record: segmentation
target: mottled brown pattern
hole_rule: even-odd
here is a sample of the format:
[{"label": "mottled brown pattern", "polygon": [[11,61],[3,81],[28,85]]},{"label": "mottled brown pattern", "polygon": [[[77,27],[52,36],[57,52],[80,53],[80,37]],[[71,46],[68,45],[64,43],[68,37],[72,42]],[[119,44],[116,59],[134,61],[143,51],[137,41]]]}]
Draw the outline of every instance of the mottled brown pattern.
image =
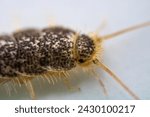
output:
[{"label": "mottled brown pattern", "polygon": [[5,76],[14,76],[18,75],[14,72],[16,70],[14,69],[15,67],[16,58],[18,46],[15,39],[7,35],[1,35],[0,38],[0,75]]},{"label": "mottled brown pattern", "polygon": [[[42,30],[43,36],[43,45],[42,42],[40,46],[43,46],[40,51],[43,57],[40,61],[41,65],[44,66],[48,64],[52,70],[69,70],[74,67],[76,66],[75,59],[75,57],[73,55],[73,39],[74,41],[73,35],[76,34],[72,30],[59,27],[54,27],[50,28],[47,28]],[[46,55],[48,56],[43,56]]]},{"label": "mottled brown pattern", "polygon": [[40,32],[38,30],[32,29],[26,29],[28,30],[24,30],[14,33],[13,36],[16,40],[17,42],[18,47],[17,52],[16,60],[15,65],[15,69],[20,72],[23,73],[31,74],[40,73],[44,71],[44,69],[40,66],[39,62],[40,56],[39,50],[40,48],[39,44],[42,39],[40,37]]},{"label": "mottled brown pattern", "polygon": [[[76,32],[72,30],[66,28],[60,27],[49,27],[51,28],[46,28],[42,30],[30,29],[23,30],[16,32],[11,36],[7,36],[7,35],[0,36],[0,76],[4,77],[5,76],[11,77],[16,76],[19,74],[17,73],[30,75],[33,74],[39,74],[49,70],[55,71],[70,70],[75,67],[76,67],[77,63],[78,62],[82,63],[90,58],[94,50],[94,44],[92,39],[85,35],[78,35],[77,39],[75,44],[74,45]],[[79,54],[77,56],[73,55],[74,51],[75,51]]]},{"label": "mottled brown pattern", "polygon": [[93,53],[95,49],[95,47],[94,43],[92,39],[86,35],[83,34],[81,35],[77,38],[76,44],[77,56],[79,57],[78,60],[80,63],[83,63],[89,59],[90,59],[90,58]]}]

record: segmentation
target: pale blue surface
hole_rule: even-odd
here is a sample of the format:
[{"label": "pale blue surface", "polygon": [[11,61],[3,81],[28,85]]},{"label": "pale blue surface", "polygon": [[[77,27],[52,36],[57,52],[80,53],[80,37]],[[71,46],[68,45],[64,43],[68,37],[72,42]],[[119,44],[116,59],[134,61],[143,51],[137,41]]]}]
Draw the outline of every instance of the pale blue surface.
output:
[{"label": "pale blue surface", "polygon": [[[18,24],[20,25],[20,28],[29,27],[36,27],[41,28],[47,26],[49,21],[69,27],[70,27],[80,32],[91,32],[96,30],[104,20],[107,22],[107,25],[102,32],[102,34],[106,34],[133,25],[147,21],[150,21],[150,0],[52,0],[0,0],[0,33],[6,32],[10,33],[16,29]],[[124,82],[126,84],[142,99],[150,99],[150,51],[150,26],[118,37],[113,39],[109,41],[104,43],[104,61]],[[62,83],[59,83],[54,86],[48,86],[48,84],[42,85],[42,89],[35,81],[36,87],[35,87],[38,99],[133,99],[118,85],[104,72],[100,70],[96,70],[102,75],[100,77],[104,79],[109,95],[108,97],[104,96],[98,82],[92,78],[88,78],[86,74],[82,73],[75,76],[73,80],[74,86],[78,85],[81,89],[81,91],[68,91]],[[10,97],[7,96],[0,86],[0,99],[30,99],[26,93],[25,89],[21,89],[17,88],[19,94],[14,94]]]}]

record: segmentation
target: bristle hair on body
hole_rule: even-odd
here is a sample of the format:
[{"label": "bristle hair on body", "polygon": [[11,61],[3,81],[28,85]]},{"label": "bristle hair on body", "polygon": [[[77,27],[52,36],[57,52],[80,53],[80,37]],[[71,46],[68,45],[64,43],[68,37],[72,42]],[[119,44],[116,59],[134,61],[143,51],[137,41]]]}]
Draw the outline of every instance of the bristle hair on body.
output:
[{"label": "bristle hair on body", "polygon": [[[83,71],[91,72],[95,71],[95,65],[101,68],[105,71],[118,83],[127,91],[129,95],[135,99],[139,99],[139,97],[124,84],[119,77],[116,76],[102,61],[103,46],[103,42],[108,39],[139,28],[145,27],[150,25],[150,21],[145,23],[141,24],[107,35],[101,36],[95,33],[89,35],[85,34],[81,34],[71,29],[66,28],[59,26],[55,26],[46,28],[41,30],[37,29],[28,29],[22,30],[15,32],[10,35],[1,35],[0,38],[0,85],[7,85],[11,81],[12,87],[25,85],[32,99],[36,99],[36,95],[32,83],[32,79],[36,79],[41,78],[49,83],[49,84],[54,85],[61,79],[69,89],[71,88],[70,79],[70,74],[73,72],[78,71],[78,68],[82,68]],[[99,78],[99,82],[104,89],[104,94],[108,94],[102,81]],[[10,95],[10,88],[11,87],[7,86],[7,89]]]}]

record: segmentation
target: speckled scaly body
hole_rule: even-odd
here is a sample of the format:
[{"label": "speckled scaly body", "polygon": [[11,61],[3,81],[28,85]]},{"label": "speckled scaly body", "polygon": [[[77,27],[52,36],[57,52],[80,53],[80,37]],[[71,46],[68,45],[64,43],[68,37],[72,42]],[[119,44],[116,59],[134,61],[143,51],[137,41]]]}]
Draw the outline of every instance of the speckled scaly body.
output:
[{"label": "speckled scaly body", "polygon": [[60,27],[50,27],[52,28],[47,28],[42,30],[30,29],[19,31],[12,34],[11,36],[7,35],[1,35],[0,38],[0,74],[1,78],[4,77],[17,77],[19,73],[20,74],[25,74],[29,75],[34,74],[39,74],[47,71],[48,68],[48,70],[57,71],[65,71],[70,70],[76,66],[78,62],[83,62],[87,59],[89,59],[91,55],[94,51],[95,46],[93,40],[89,37],[85,35],[78,35],[75,31],[68,29]]},{"label": "speckled scaly body", "polygon": [[[99,59],[99,55],[102,55],[102,44],[103,40],[107,40],[108,39],[130,31],[150,25],[150,21],[145,23],[130,27],[114,33],[102,36],[98,36],[95,32],[90,35],[80,34],[72,30],[66,28],[60,27],[50,27],[42,30],[30,29],[20,31],[16,32],[11,35],[1,35],[0,38],[0,84],[12,83],[12,85],[18,84],[19,86],[25,85],[29,92],[32,99],[35,99],[34,89],[32,85],[31,80],[38,77],[45,79],[50,83],[52,82],[54,85],[54,81],[53,79],[57,80],[57,78],[61,78],[70,89],[70,84],[68,78],[69,71],[70,71],[80,65],[82,69],[87,68],[90,72],[94,73],[94,69],[92,67],[93,64],[100,67],[105,71],[131,95],[135,100],[140,98],[133,92],[122,82],[120,78],[118,78],[101,60],[101,56]],[[104,92],[106,92],[103,82],[99,79],[100,84],[104,87]],[[9,88],[7,86],[8,90],[9,92]]]}]

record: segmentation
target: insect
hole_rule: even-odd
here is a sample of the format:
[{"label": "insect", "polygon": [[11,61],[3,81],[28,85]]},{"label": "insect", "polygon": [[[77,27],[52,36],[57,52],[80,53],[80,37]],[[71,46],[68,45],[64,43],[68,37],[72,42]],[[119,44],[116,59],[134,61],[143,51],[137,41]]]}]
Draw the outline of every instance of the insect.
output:
[{"label": "insect", "polygon": [[60,26],[56,26],[47,28],[41,30],[35,29],[27,29],[14,32],[12,35],[1,35],[0,38],[0,85],[4,85],[9,82],[9,83],[16,84],[20,86],[25,85],[29,91],[30,95],[34,100],[35,94],[34,89],[32,85],[32,79],[39,77],[45,79],[50,83],[54,83],[58,78],[58,77],[69,85],[68,77],[70,72],[75,70],[79,67],[85,70],[90,70],[94,71],[93,66],[98,66],[110,75],[111,75],[113,79],[121,85],[128,93],[130,95],[135,99],[139,99],[139,97],[135,94],[122,82],[120,78],[115,75],[101,60],[101,56],[103,48],[102,45],[103,42],[114,37],[130,31],[150,25],[150,21],[145,23],[141,24],[127,28],[111,34],[100,36],[95,33],[89,35],[83,34],[78,33],[71,29],[65,28]]}]

